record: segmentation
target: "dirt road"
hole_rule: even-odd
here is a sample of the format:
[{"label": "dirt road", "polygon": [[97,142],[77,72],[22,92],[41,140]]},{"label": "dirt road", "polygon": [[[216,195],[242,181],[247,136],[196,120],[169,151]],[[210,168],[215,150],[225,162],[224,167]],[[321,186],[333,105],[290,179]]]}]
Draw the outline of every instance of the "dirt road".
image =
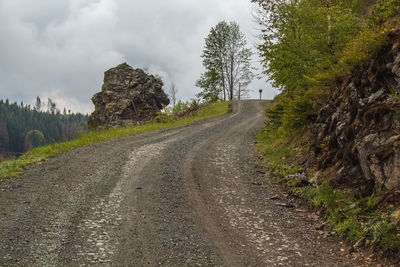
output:
[{"label": "dirt road", "polygon": [[129,137],[75,150],[27,170],[23,177],[4,181],[0,194],[0,266],[238,266],[360,266],[346,253],[341,251],[342,245],[334,238],[323,238],[315,229],[316,223],[283,200],[271,200],[273,192],[268,186],[255,186],[254,181],[263,181],[263,175],[256,171],[254,160],[254,136],[263,123],[263,101],[243,101],[235,104],[232,113],[181,127]]}]

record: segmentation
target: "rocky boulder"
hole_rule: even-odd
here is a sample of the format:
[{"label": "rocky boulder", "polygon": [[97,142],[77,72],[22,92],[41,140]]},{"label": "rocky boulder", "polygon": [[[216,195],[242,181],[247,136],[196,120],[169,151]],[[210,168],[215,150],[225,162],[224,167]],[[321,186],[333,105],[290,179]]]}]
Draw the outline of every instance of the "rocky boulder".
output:
[{"label": "rocky boulder", "polygon": [[93,96],[92,100],[95,106],[95,111],[91,114],[88,125],[90,129],[94,129],[100,126],[108,127],[121,126],[128,126],[133,125],[150,120],[156,116],[163,106],[169,104],[169,99],[162,89],[163,83],[160,78],[147,74],[142,69],[134,69],[126,63],[124,63],[112,68],[105,72],[103,85],[101,91]]}]

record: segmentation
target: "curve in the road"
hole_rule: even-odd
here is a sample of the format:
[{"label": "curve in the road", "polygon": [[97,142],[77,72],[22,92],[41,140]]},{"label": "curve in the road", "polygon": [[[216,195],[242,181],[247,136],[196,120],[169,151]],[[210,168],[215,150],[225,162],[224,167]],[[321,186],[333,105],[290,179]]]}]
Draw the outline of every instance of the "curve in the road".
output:
[{"label": "curve in the road", "polygon": [[275,204],[270,198],[269,187],[253,186],[252,181],[261,181],[263,177],[254,166],[253,150],[254,136],[263,124],[263,112],[266,103],[261,101],[241,101],[232,103],[232,113],[183,126],[124,138],[74,150],[28,170],[22,178],[5,180],[4,185],[11,185],[0,192],[0,266],[9,266],[190,266],[360,266],[361,262],[355,262],[348,254],[341,252],[336,239],[324,240],[315,231],[312,223],[292,210]]}]

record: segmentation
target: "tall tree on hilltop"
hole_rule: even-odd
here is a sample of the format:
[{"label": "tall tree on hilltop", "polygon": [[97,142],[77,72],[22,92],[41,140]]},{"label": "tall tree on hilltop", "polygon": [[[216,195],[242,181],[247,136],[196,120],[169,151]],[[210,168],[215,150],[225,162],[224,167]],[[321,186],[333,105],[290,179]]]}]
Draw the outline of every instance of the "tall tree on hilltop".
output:
[{"label": "tall tree on hilltop", "polygon": [[37,96],[35,104],[35,109],[36,111],[40,111],[42,106],[42,104],[41,100],[39,96]]},{"label": "tall tree on hilltop", "polygon": [[228,23],[224,21],[218,23],[215,27],[211,28],[209,35],[205,38],[205,46],[202,54],[203,64],[206,70],[195,84],[204,90],[197,95],[204,99],[220,98],[232,100],[235,95],[235,91],[239,89],[239,83],[243,90],[251,81],[254,76],[250,64],[252,55],[252,51],[246,47],[247,42],[244,34],[240,32],[239,25],[235,22]]}]

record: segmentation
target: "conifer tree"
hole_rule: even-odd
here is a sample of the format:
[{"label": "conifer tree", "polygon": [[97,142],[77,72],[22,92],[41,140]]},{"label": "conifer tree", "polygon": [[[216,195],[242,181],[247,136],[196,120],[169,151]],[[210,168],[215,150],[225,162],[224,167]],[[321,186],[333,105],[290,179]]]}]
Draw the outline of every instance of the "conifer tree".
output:
[{"label": "conifer tree", "polygon": [[9,148],[9,136],[8,134],[6,122],[4,118],[2,117],[0,117],[0,152],[7,152]]}]

